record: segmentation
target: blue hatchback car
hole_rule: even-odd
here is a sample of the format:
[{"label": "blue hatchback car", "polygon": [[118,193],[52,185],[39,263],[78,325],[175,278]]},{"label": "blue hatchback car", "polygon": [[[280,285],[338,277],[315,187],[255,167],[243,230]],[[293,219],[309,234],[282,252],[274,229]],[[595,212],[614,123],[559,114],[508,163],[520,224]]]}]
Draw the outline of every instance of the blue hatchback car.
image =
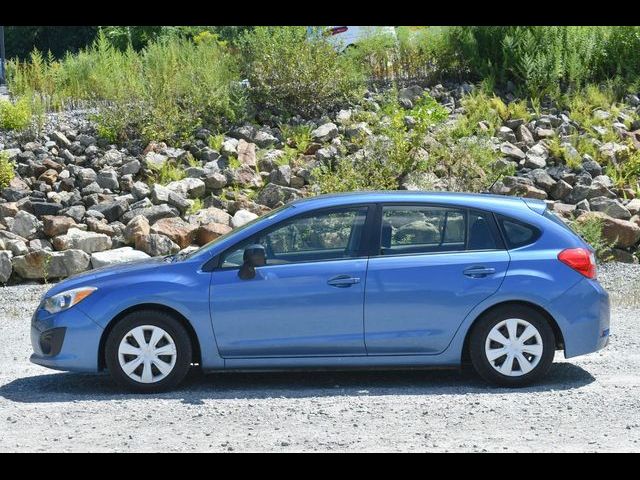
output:
[{"label": "blue hatchback car", "polygon": [[60,370],[94,372],[107,369],[118,384],[135,392],[152,392],[176,387],[194,364],[206,371],[317,368],[392,368],[457,367],[469,361],[484,379],[502,386],[523,386],[541,378],[549,368],[558,349],[568,358],[602,349],[609,339],[609,296],[597,281],[595,260],[591,248],[548,210],[543,201],[502,196],[447,193],[403,192],[366,192],[315,197],[290,203],[221,237],[194,252],[95,270],[60,282],[46,293],[32,320],[33,363]]}]

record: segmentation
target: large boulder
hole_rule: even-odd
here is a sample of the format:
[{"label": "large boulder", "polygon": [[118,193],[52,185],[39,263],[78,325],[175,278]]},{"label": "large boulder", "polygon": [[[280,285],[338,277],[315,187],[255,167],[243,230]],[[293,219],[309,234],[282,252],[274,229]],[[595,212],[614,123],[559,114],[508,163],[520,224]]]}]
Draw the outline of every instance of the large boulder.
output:
[{"label": "large boulder", "polygon": [[628,248],[633,246],[640,241],[640,226],[630,221],[613,218],[602,212],[585,212],[580,215],[576,221],[582,223],[595,219],[599,219],[602,223],[602,233],[604,238],[609,242],[613,243],[620,248]]},{"label": "large boulder", "polygon": [[150,224],[148,220],[145,216],[141,215],[137,215],[129,221],[125,228],[124,233],[124,237],[126,242],[131,244],[135,243],[137,237],[147,235],[150,233]]},{"label": "large boulder", "polygon": [[238,159],[242,165],[255,169],[257,164],[256,159],[256,145],[253,143],[247,143],[244,139],[240,139],[237,146],[237,153]]},{"label": "large boulder", "polygon": [[[197,178],[192,178],[188,177],[181,180],[168,183],[166,189],[183,197],[192,198],[198,198],[204,195],[206,187],[205,182]],[[169,196],[167,193],[167,200]]]},{"label": "large boulder", "polygon": [[47,237],[53,237],[66,234],[69,229],[76,226],[74,219],[68,216],[51,216],[47,215],[42,217],[43,224],[44,228],[44,232]]},{"label": "large boulder", "polygon": [[231,219],[231,225],[233,228],[237,228],[259,217],[254,213],[244,209],[240,209],[235,213]]},{"label": "large boulder", "polygon": [[589,202],[591,210],[605,213],[609,216],[617,219],[628,220],[632,216],[629,210],[621,204],[618,200],[601,196],[590,199]]},{"label": "large boulder", "polygon": [[214,207],[209,207],[189,216],[188,221],[193,224],[200,225],[210,224],[213,223],[217,224],[221,224],[229,226],[231,221],[231,217],[228,213],[221,209]]},{"label": "large boulder", "polygon": [[196,237],[196,241],[198,245],[204,245],[231,231],[232,229],[229,225],[218,223],[208,223],[200,226],[197,232]]},{"label": "large boulder", "polygon": [[10,231],[15,234],[26,239],[32,239],[36,237],[40,229],[40,223],[35,216],[23,210],[22,210],[17,213],[11,226]]},{"label": "large boulder", "polygon": [[339,132],[337,127],[334,123],[330,122],[325,124],[318,127],[311,132],[311,136],[314,141],[321,142],[325,142],[329,141],[338,136]]},{"label": "large boulder", "polygon": [[270,183],[265,188],[261,190],[256,199],[256,202],[265,205],[270,208],[274,208],[278,206],[282,203],[286,203],[303,197],[299,190]]},{"label": "large boulder", "polygon": [[110,222],[117,221],[129,208],[129,203],[125,200],[116,200],[118,201],[105,202],[99,203],[90,207],[88,210],[98,211]]},{"label": "large boulder", "polygon": [[112,239],[106,234],[89,231],[84,231],[77,228],[70,228],[67,233],[53,238],[52,242],[55,249],[60,251],[61,250],[75,249],[90,253],[102,251],[110,249],[112,245]]},{"label": "large boulder", "polygon": [[182,249],[192,244],[199,226],[186,222],[177,216],[173,218],[167,218],[159,220],[151,226],[150,232],[152,233],[164,235],[170,239]]},{"label": "large boulder", "polygon": [[546,161],[548,157],[548,152],[542,143],[538,143],[531,148],[527,151],[525,160],[523,165],[527,168],[535,169],[538,168],[544,168],[546,165]]},{"label": "large boulder", "polygon": [[42,279],[61,278],[66,277],[80,273],[88,269],[90,264],[90,256],[82,250],[67,250],[60,252],[48,252],[44,250],[37,250],[25,255],[13,257],[12,262],[15,273],[25,279]]},{"label": "large boulder", "polygon": [[150,258],[150,256],[142,251],[136,250],[130,247],[117,248],[117,249],[100,252],[96,252],[91,255],[91,264],[93,269],[118,264],[142,260]]},{"label": "large boulder", "polygon": [[144,252],[151,256],[162,256],[177,253],[180,249],[180,247],[165,235],[150,233],[150,234],[137,237],[135,243],[135,248]]}]

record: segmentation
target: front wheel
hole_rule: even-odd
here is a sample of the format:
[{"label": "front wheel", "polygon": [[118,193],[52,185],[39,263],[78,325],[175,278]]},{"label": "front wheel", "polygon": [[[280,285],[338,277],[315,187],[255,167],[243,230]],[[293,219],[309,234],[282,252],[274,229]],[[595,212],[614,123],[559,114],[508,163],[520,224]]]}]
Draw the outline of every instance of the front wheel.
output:
[{"label": "front wheel", "polygon": [[471,333],[469,348],[472,364],[479,375],[489,382],[502,386],[517,387],[531,384],[546,374],[552,363],[555,351],[555,340],[553,331],[546,318],[534,309],[523,306],[507,306],[498,308],[478,320]]},{"label": "front wheel", "polygon": [[113,379],[121,386],[133,392],[146,393],[160,392],[174,388],[182,381],[188,372],[192,358],[192,348],[188,334],[179,322],[165,312],[148,310],[131,313],[120,320],[110,333],[105,346],[106,365]]}]

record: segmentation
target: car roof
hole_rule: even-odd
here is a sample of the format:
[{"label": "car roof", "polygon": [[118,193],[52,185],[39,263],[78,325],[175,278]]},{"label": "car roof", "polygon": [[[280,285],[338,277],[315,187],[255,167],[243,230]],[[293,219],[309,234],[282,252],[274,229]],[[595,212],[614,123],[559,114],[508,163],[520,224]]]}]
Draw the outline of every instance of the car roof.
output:
[{"label": "car roof", "polygon": [[407,191],[360,191],[355,192],[327,194],[310,197],[294,201],[290,205],[302,208],[303,210],[362,203],[380,203],[411,202],[469,207],[505,213],[515,210],[533,210],[542,213],[546,207],[545,202],[541,200],[501,195],[448,192]]}]

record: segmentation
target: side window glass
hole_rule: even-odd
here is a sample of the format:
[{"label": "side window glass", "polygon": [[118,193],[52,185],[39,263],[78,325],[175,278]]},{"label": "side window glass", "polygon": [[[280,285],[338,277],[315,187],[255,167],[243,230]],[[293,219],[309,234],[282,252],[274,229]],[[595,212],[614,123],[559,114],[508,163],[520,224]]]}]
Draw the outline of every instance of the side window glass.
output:
[{"label": "side window glass", "polygon": [[347,258],[357,256],[367,213],[367,207],[358,207],[338,210],[332,210],[296,218],[283,224],[264,234],[244,242],[223,256],[222,268],[238,267],[242,265],[244,249],[250,244],[259,243],[265,247],[267,256],[267,265],[272,265]]},{"label": "side window glass", "polygon": [[472,210],[469,215],[469,240],[467,248],[469,250],[487,250],[500,248],[492,228],[493,221],[489,213]]},{"label": "side window glass", "polygon": [[384,206],[382,212],[382,219],[381,242],[382,254],[395,254],[452,251],[464,250],[466,238],[466,210],[452,208],[428,206],[403,206]]},{"label": "side window glass", "polygon": [[532,226],[516,220],[501,216],[499,219],[499,223],[504,235],[507,246],[510,249],[521,247],[535,242],[540,237],[540,231],[536,228]]}]

